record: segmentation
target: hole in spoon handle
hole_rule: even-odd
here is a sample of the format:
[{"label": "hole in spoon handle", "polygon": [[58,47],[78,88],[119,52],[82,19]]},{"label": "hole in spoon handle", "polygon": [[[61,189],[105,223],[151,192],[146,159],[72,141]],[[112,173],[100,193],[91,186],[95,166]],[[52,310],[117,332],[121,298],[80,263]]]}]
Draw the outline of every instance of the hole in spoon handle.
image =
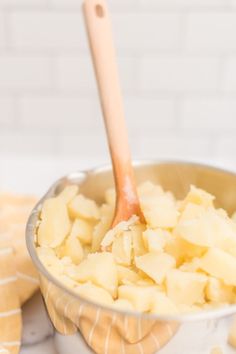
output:
[{"label": "hole in spoon handle", "polygon": [[95,12],[97,17],[101,18],[104,17],[104,11],[103,7],[99,4],[98,3],[95,7]]}]

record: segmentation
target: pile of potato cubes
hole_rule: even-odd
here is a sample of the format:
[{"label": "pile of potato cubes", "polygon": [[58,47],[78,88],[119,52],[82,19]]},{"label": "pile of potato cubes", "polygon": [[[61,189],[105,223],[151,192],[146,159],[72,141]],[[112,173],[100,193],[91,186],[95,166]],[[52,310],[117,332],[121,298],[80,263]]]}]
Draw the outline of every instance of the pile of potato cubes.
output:
[{"label": "pile of potato cubes", "polygon": [[38,256],[48,271],[67,287],[82,297],[99,304],[118,309],[165,315],[210,309],[236,302],[236,223],[233,216],[229,217],[224,209],[215,209],[213,202],[215,197],[204,191],[193,186],[183,201],[176,200],[171,192],[166,192],[159,186],[148,181],[137,187],[143,213],[147,224],[141,224],[137,216],[132,216],[130,220],[124,221],[110,229],[115,207],[115,191],[111,189],[107,190],[104,197],[105,202],[101,205],[79,193],[79,188],[75,185],[67,186],[58,196],[48,199],[43,203],[36,235],[36,244]]}]

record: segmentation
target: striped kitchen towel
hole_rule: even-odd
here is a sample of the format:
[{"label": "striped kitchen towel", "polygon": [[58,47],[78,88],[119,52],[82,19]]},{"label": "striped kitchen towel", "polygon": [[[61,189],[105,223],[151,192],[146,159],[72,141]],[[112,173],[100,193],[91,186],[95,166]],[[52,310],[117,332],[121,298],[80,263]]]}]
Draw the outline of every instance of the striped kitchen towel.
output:
[{"label": "striped kitchen towel", "polygon": [[15,354],[19,352],[22,327],[21,306],[38,288],[38,279],[36,271],[32,264],[25,245],[25,225],[30,212],[36,203],[35,197],[23,197],[0,193],[0,353]]}]

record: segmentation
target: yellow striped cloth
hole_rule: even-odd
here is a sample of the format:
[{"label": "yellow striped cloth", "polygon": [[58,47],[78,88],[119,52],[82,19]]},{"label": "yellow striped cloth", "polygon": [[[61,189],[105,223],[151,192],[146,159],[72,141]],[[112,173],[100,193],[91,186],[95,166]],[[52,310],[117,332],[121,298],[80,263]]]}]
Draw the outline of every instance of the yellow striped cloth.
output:
[{"label": "yellow striped cloth", "polygon": [[37,289],[39,283],[37,273],[32,264],[25,245],[25,226],[29,214],[36,202],[35,197],[23,197],[0,193],[0,353],[15,354],[19,353],[22,325],[21,306]]}]

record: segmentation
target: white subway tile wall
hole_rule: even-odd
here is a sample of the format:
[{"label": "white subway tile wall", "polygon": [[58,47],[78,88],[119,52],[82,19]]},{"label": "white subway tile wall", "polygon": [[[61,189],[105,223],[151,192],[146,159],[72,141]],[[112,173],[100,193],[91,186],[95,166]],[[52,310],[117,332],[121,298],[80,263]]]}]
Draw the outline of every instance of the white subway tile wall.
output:
[{"label": "white subway tile wall", "polygon": [[[126,116],[133,156],[137,158],[174,158],[194,160],[236,160],[236,0],[107,0],[111,13]],[[82,0],[0,0],[0,154],[10,154],[36,156],[74,157],[85,160],[105,161],[109,160],[102,118],[92,64],[89,53],[81,8]]]}]

